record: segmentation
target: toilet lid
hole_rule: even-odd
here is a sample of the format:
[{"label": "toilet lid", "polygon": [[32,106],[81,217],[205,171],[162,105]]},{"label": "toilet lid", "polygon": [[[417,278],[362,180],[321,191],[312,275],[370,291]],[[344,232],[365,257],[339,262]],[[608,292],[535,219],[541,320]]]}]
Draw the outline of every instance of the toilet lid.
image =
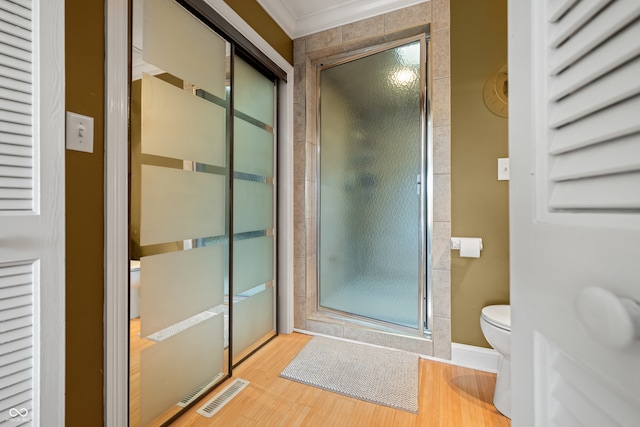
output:
[{"label": "toilet lid", "polygon": [[482,308],[482,317],[487,321],[501,328],[505,329],[510,330],[511,326],[510,305],[494,305]]}]

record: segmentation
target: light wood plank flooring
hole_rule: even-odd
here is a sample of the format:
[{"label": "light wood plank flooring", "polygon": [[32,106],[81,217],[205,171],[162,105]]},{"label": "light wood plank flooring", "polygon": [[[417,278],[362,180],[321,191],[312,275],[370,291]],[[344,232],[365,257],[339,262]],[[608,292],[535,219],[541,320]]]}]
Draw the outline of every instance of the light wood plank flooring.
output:
[{"label": "light wood plank flooring", "polygon": [[222,388],[215,390],[172,425],[177,426],[339,426],[371,426],[482,427],[486,426],[509,427],[511,422],[491,405],[496,375],[427,360],[420,360],[420,380],[419,414],[415,415],[402,411],[366,402],[281,378],[279,374],[312,337],[294,332],[290,335],[280,335],[234,370],[234,376],[251,382],[246,388],[210,420],[194,412]]}]

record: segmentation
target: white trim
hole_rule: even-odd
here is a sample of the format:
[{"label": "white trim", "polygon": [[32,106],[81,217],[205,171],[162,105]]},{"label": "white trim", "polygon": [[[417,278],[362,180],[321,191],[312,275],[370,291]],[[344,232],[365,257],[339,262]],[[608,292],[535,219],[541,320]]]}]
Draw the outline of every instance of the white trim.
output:
[{"label": "white trim", "polygon": [[[127,102],[128,78],[128,11],[127,0],[107,0],[106,19],[106,67],[105,180],[105,425],[128,425],[128,312],[128,270],[124,254],[128,253],[128,146],[127,142],[128,110]],[[293,329],[293,82],[293,67],[229,7],[221,0],[207,0],[210,6],[282,69],[286,72],[288,83],[280,87],[280,100],[279,152],[280,160],[280,234],[279,238],[280,260],[279,270],[280,302],[279,333],[290,333]]]},{"label": "white trim", "polygon": [[42,0],[33,2],[33,27],[34,134],[34,155],[36,164],[34,168],[35,210],[39,217],[39,240],[36,244],[40,260],[34,263],[34,382],[32,419],[34,426],[50,425],[63,426],[65,418],[65,319],[65,296],[66,292],[65,273],[65,52],[64,34],[65,30],[64,0]]},{"label": "white trim", "polygon": [[368,18],[423,3],[429,0],[357,0],[345,3],[315,12],[299,16],[295,16],[285,5],[281,0],[256,0],[263,8],[285,32],[288,36],[294,39]]},{"label": "white trim", "polygon": [[129,344],[128,323],[128,250],[129,246],[128,223],[128,22],[129,6],[127,0],[107,0],[106,8],[105,119],[105,241],[104,354],[104,426],[128,426],[128,348]]},{"label": "white trim", "polygon": [[[477,370],[492,373],[498,373],[499,354],[496,350],[486,348],[455,343],[452,343],[452,356],[451,360],[443,359],[423,354],[419,354],[420,358],[453,365]],[[333,336],[306,330],[296,328],[292,331],[303,334],[314,336],[320,336],[339,340],[354,343],[368,345],[374,347],[403,351],[405,350],[395,349],[375,344],[350,339],[346,338]]]},{"label": "white trim", "polygon": [[451,343],[452,357],[452,361],[455,365],[493,373],[497,373],[500,355],[496,350],[487,348],[468,345],[457,343]]}]

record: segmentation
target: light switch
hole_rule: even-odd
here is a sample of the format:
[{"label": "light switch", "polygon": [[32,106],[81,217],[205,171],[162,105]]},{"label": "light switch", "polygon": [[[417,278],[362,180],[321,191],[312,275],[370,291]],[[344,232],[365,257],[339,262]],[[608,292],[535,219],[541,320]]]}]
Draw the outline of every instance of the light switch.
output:
[{"label": "light switch", "polygon": [[509,158],[499,158],[498,161],[498,180],[509,180]]},{"label": "light switch", "polygon": [[66,149],[92,153],[93,151],[94,118],[71,112],[66,112]]}]

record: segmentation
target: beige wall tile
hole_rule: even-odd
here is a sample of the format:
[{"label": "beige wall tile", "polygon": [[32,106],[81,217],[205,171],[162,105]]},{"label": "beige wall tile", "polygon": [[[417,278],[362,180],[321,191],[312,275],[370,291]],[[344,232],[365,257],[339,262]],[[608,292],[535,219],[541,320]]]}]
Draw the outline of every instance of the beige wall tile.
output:
[{"label": "beige wall tile", "polygon": [[433,129],[433,174],[447,174],[451,173],[451,126],[443,126],[441,127],[437,127]]},{"label": "beige wall tile", "polygon": [[450,317],[451,309],[451,300],[450,295],[451,279],[449,270],[432,269],[432,287],[433,309],[434,316],[446,317]]},{"label": "beige wall tile", "polygon": [[433,49],[432,60],[432,69],[433,77],[437,79],[438,78],[446,77],[450,76],[450,30],[447,28],[442,30],[433,32],[432,35],[432,45]]},{"label": "beige wall tile", "polygon": [[433,92],[432,96],[433,114],[433,126],[436,127],[446,126],[451,124],[450,115],[450,78],[446,78],[434,79],[432,87]]},{"label": "beige wall tile", "polygon": [[405,28],[417,26],[431,22],[431,2],[426,2],[388,13],[384,15],[385,21],[385,33],[397,31]]},{"label": "beige wall tile", "polygon": [[300,329],[307,329],[306,320],[305,297],[294,297],[294,327]]},{"label": "beige wall tile", "polygon": [[316,256],[308,256],[306,259],[306,282],[305,286],[306,290],[306,296],[314,298],[314,300],[311,307],[314,311],[316,306],[315,299],[317,296],[317,275],[316,264],[317,266]]},{"label": "beige wall tile", "polygon": [[385,334],[377,331],[345,325],[344,328],[344,338],[349,339],[360,342],[378,345],[385,346],[386,342],[386,338]]},{"label": "beige wall tile", "polygon": [[331,323],[318,321],[311,319],[307,319],[307,330],[313,332],[336,337],[343,338],[343,325],[338,323]]},{"label": "beige wall tile", "polygon": [[304,62],[303,63],[295,65],[294,70],[294,104],[302,104],[306,102],[306,66]]},{"label": "beige wall tile", "polygon": [[379,15],[371,18],[348,24],[343,26],[343,43],[345,43],[358,39],[384,34],[384,22],[385,20],[383,15]]},{"label": "beige wall tile", "polygon": [[451,174],[435,174],[433,177],[433,220],[446,222],[451,220]]},{"label": "beige wall tile", "polygon": [[306,60],[306,38],[302,37],[294,40],[293,39],[294,59],[294,65],[303,64]]},{"label": "beige wall tile", "polygon": [[306,297],[306,265],[307,259],[303,257],[295,257],[294,260],[294,297]]},{"label": "beige wall tile", "polygon": [[306,170],[307,157],[306,154],[306,142],[294,142],[294,181],[303,181],[307,178],[305,176]]},{"label": "beige wall tile", "polygon": [[306,257],[306,239],[305,235],[306,219],[304,218],[294,218],[294,257]]},{"label": "beige wall tile", "polygon": [[295,103],[294,106],[294,142],[302,142],[306,141],[306,112],[305,103]]},{"label": "beige wall tile", "polygon": [[345,52],[344,44],[341,43],[339,44],[323,48],[318,50],[312,51],[307,51],[307,56],[308,60],[313,61],[320,59],[329,58],[335,55],[341,54]]},{"label": "beige wall tile", "polygon": [[306,212],[306,180],[295,180],[294,183],[294,220],[303,220],[307,217]]},{"label": "beige wall tile", "polygon": [[[307,218],[307,239],[306,252],[307,256],[316,255],[316,236],[317,232],[316,225],[316,217]],[[308,213],[311,214],[313,213]]]},{"label": "beige wall tile", "polygon": [[450,248],[451,226],[451,222],[434,222],[433,227],[433,242],[432,251],[433,263],[432,268],[446,270],[450,270],[451,255]]},{"label": "beige wall tile", "polygon": [[433,32],[441,29],[450,27],[450,0],[432,0],[433,26]]},{"label": "beige wall tile", "polygon": [[442,359],[451,360],[451,319],[443,317],[435,316],[434,319],[433,335],[434,347],[434,356]]},{"label": "beige wall tile", "polygon": [[337,27],[332,29],[331,29],[317,33],[307,36],[306,41],[306,53],[315,51],[329,47],[338,45],[342,44],[342,27]]},{"label": "beige wall tile", "polygon": [[426,355],[433,355],[433,341],[422,338],[413,337],[389,334],[386,334],[386,346],[389,347],[415,353]]}]

